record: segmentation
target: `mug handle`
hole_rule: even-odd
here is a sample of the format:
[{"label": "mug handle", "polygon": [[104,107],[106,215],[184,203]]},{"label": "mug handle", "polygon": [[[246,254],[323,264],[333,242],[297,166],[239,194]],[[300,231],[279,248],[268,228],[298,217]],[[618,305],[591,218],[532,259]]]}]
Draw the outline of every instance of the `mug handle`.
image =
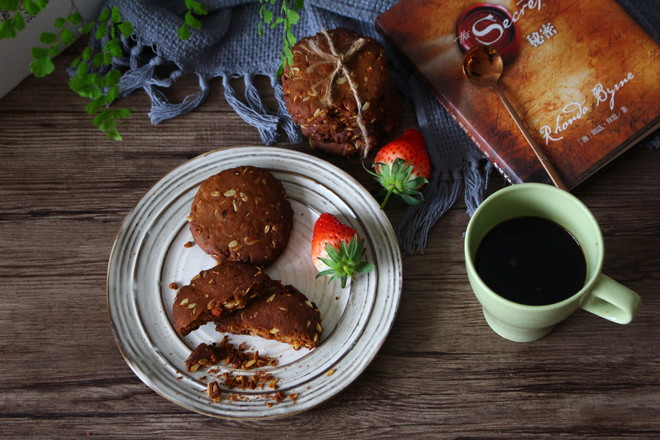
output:
[{"label": "mug handle", "polygon": [[586,302],[580,307],[589,312],[606,319],[619,324],[626,324],[630,323],[636,314],[641,304],[641,299],[638,294],[619,283],[606,275],[600,274]]}]

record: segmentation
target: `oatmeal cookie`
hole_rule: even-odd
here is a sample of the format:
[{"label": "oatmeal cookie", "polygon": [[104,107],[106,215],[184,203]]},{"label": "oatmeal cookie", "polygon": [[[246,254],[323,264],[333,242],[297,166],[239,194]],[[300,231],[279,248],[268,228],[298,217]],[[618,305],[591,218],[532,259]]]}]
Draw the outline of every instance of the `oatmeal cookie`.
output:
[{"label": "oatmeal cookie", "polygon": [[[301,39],[292,49],[294,56],[292,65],[287,67],[282,77],[284,100],[294,122],[300,125],[302,133],[309,138],[310,145],[328,153],[344,156],[360,155],[365,157],[370,150],[380,146],[387,134],[391,133],[399,122],[402,111],[401,96],[391,78],[384,49],[376,40],[361,36],[347,29],[339,28]],[[341,59],[341,68],[333,75],[338,66],[337,58]]]},{"label": "oatmeal cookie", "polygon": [[251,166],[242,166],[223,171],[206,179],[201,185],[195,196],[190,213],[190,229],[195,241],[200,248],[218,261],[239,261],[265,266],[272,264],[285,251],[293,225],[293,211],[286,195],[283,185],[269,171]]}]

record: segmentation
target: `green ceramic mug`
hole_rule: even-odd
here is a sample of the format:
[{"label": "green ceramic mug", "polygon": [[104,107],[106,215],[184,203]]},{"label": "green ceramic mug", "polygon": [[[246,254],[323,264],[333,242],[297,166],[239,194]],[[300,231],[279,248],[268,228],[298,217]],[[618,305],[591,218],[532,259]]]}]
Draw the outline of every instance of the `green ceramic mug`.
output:
[{"label": "green ceramic mug", "polygon": [[[565,319],[577,309],[581,308],[601,317],[620,324],[627,324],[633,319],[641,303],[640,297],[634,292],[603,274],[604,245],[600,228],[595,218],[585,205],[570,193],[550,185],[535,183],[524,183],[507,187],[494,193],[481,204],[470,220],[466,232],[464,248],[467,272],[470,284],[483,309],[484,317],[492,329],[503,338],[518,342],[527,342],[537,340],[548,334],[556,324]],[[538,217],[549,220],[563,227],[576,239],[582,249],[586,264],[585,282],[579,291],[566,299],[552,304],[536,306],[525,305],[508,300],[491,290],[479,276],[475,267],[475,256],[482,239],[496,226],[507,220],[519,217]]]}]

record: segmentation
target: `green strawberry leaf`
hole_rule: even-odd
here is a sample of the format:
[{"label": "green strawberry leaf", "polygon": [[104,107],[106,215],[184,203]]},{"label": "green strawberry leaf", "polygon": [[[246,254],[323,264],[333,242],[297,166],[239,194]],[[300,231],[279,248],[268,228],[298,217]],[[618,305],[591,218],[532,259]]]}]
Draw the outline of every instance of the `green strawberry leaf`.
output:
[{"label": "green strawberry leaf", "polygon": [[375,269],[375,265],[369,262],[362,262],[355,268],[355,272],[360,273],[366,273],[371,271]]},{"label": "green strawberry leaf", "polygon": [[338,249],[334,247],[329,243],[326,243],[326,251],[328,254],[328,258],[319,257],[319,260],[323,262],[328,268],[317,274],[317,278],[327,276],[331,277],[329,281],[340,280],[342,288],[346,287],[347,282],[349,278],[354,278],[355,273],[365,273],[372,270],[376,267],[371,263],[363,261],[365,252],[364,244],[363,240],[360,240],[356,233],[348,244],[342,240]]},{"label": "green strawberry leaf", "polygon": [[412,196],[404,193],[400,194],[397,195],[407,204],[412,206],[417,205],[423,202],[423,195],[420,193],[418,193],[417,197]]},{"label": "green strawberry leaf", "polygon": [[402,158],[398,158],[390,165],[380,162],[374,163],[374,167],[378,167],[378,171],[374,172],[366,168],[363,162],[363,167],[386,191],[384,199],[380,206],[383,210],[392,195],[398,196],[401,200],[410,205],[417,205],[423,201],[423,197],[421,193],[417,188],[424,184],[428,183],[427,179],[421,176],[411,178],[414,167],[407,164]]}]

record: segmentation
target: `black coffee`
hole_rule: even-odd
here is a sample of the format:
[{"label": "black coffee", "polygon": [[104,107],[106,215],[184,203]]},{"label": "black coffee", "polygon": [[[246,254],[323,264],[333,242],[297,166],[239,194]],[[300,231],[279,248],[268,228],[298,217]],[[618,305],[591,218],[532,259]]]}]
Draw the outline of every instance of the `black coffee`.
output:
[{"label": "black coffee", "polygon": [[505,221],[488,232],[478,247],[475,260],[476,270],[483,281],[495,292],[501,296],[517,303],[529,305],[546,305],[561,301],[578,292],[584,284],[586,273],[586,262],[580,245],[571,234],[558,224],[545,219],[534,217],[520,217]]}]

